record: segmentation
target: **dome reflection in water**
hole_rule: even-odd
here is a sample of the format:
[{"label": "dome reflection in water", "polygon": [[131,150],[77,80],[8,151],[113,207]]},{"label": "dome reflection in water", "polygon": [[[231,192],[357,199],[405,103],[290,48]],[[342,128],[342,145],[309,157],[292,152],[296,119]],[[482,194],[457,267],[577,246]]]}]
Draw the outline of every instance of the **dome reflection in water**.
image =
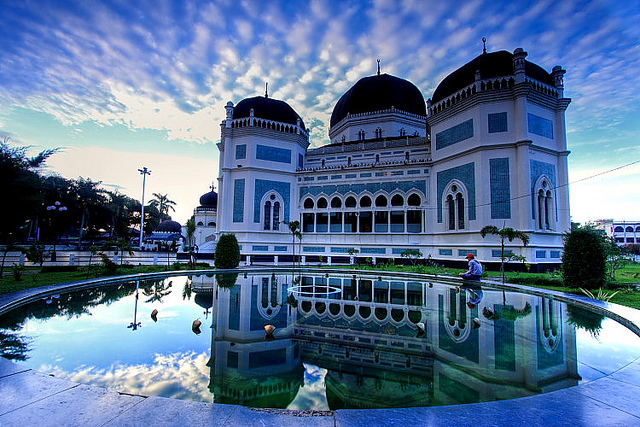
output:
[{"label": "dome reflection in water", "polygon": [[[486,286],[463,287],[431,281],[372,275],[287,273],[281,271],[234,274],[216,279],[214,275],[178,276],[87,289],[30,303],[0,317],[0,333],[3,355],[23,365],[59,377],[129,393],[250,406],[301,409],[371,408],[446,405],[507,399],[537,394],[575,385],[610,374],[635,359],[640,349],[639,338],[621,325],[598,314],[543,297],[503,291]],[[192,325],[198,320],[200,334],[192,333]],[[127,328],[134,321],[138,328]]]}]

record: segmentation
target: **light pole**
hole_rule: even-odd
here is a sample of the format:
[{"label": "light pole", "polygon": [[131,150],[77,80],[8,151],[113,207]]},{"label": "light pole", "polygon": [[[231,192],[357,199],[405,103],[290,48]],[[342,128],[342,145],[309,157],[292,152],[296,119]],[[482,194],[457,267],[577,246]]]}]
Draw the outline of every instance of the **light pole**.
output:
[{"label": "light pole", "polygon": [[[47,211],[49,211],[62,212],[67,211],[67,207],[61,205],[61,202],[57,201],[52,205],[46,207]],[[54,238],[53,251],[51,255],[51,261],[55,261],[57,260],[56,249],[56,245],[58,234],[56,230],[54,228]]]},{"label": "light pole", "polygon": [[144,201],[145,191],[146,175],[150,175],[151,171],[146,167],[142,167],[144,168],[138,170],[143,176],[142,194],[141,213],[140,239],[139,244],[139,249],[142,250],[143,248],[143,237],[144,229],[143,231],[144,223]]}]

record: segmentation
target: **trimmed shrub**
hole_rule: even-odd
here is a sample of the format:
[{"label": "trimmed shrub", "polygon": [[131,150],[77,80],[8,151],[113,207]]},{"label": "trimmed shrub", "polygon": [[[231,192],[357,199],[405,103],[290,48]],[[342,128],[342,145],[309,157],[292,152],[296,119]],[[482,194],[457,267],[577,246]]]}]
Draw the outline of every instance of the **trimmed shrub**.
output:
[{"label": "trimmed shrub", "polygon": [[606,255],[601,232],[592,228],[587,227],[583,228],[577,228],[564,235],[563,273],[565,286],[571,288],[597,289],[601,287],[605,284],[606,266]]},{"label": "trimmed shrub", "polygon": [[240,249],[235,235],[231,234],[222,234],[216,246],[214,262],[216,268],[221,269],[227,269],[236,268],[240,262]]}]

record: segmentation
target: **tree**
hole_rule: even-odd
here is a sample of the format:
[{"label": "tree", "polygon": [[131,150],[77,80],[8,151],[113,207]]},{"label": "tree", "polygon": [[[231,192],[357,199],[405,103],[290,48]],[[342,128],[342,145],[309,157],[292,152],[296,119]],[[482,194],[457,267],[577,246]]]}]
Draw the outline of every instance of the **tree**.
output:
[{"label": "tree", "polygon": [[107,201],[104,190],[98,188],[102,181],[93,181],[89,178],[85,179],[80,176],[74,183],[74,191],[76,199],[76,204],[80,207],[81,218],[78,236],[78,244],[81,245],[85,227],[89,228],[90,210],[94,210],[98,207],[105,205]]},{"label": "tree", "polygon": [[219,269],[230,269],[235,268],[239,265],[240,259],[240,251],[238,242],[234,234],[222,234],[217,242],[214,261],[215,267]]},{"label": "tree", "polygon": [[571,288],[595,289],[604,285],[606,274],[606,256],[603,244],[603,238],[601,232],[591,227],[584,227],[573,229],[564,235],[564,251],[562,259],[563,265],[563,277],[565,286]]},{"label": "tree", "polygon": [[423,257],[423,254],[417,249],[407,249],[401,253],[401,257],[410,259],[412,263],[412,265],[416,265],[418,259]]},{"label": "tree", "polygon": [[291,231],[292,237],[292,255],[293,259],[292,261],[295,268],[295,242],[296,236],[300,242],[302,238],[302,234],[300,231],[300,222],[296,220],[297,221],[293,221],[285,222],[285,223],[289,228],[290,233]]},{"label": "tree", "polygon": [[159,212],[161,220],[165,220],[171,218],[168,214],[169,210],[176,212],[174,207],[176,203],[168,198],[168,194],[152,193],[153,198],[150,202],[150,206],[156,207]]},{"label": "tree", "polygon": [[195,237],[196,225],[195,218],[193,214],[186,224],[187,240],[187,250],[189,254],[189,263],[191,268],[195,267],[197,260],[197,247],[195,244]]},{"label": "tree", "polygon": [[33,219],[39,207],[42,203],[42,187],[43,180],[40,174],[40,170],[48,158],[58,150],[45,150],[33,157],[27,157],[27,147],[10,147],[9,138],[4,138],[0,143],[0,193],[0,200],[11,203],[11,208],[0,209],[0,238],[5,242],[7,238],[20,239],[29,229],[29,220]]},{"label": "tree", "polygon": [[488,234],[500,236],[501,246],[501,266],[500,270],[503,284],[505,281],[505,277],[504,264],[507,257],[505,254],[505,239],[511,242],[515,239],[522,240],[523,246],[527,246],[530,240],[529,236],[527,233],[508,227],[504,227],[500,229],[495,226],[489,225],[484,227],[483,227],[480,232],[483,239]]}]

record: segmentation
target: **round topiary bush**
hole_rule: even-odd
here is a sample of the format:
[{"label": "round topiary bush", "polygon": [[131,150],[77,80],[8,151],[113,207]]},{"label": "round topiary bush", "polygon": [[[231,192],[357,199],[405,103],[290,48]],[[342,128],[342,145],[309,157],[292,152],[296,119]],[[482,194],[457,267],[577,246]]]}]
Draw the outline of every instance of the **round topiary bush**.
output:
[{"label": "round topiary bush", "polygon": [[563,270],[564,286],[574,288],[594,289],[602,287],[605,283],[606,265],[606,260],[605,249],[603,243],[603,238],[599,230],[588,228],[577,228],[566,234],[564,238]]},{"label": "round topiary bush", "polygon": [[222,234],[216,246],[216,250],[214,260],[215,267],[219,269],[228,269],[235,268],[239,265],[240,259],[240,249],[235,235],[231,234]]}]

